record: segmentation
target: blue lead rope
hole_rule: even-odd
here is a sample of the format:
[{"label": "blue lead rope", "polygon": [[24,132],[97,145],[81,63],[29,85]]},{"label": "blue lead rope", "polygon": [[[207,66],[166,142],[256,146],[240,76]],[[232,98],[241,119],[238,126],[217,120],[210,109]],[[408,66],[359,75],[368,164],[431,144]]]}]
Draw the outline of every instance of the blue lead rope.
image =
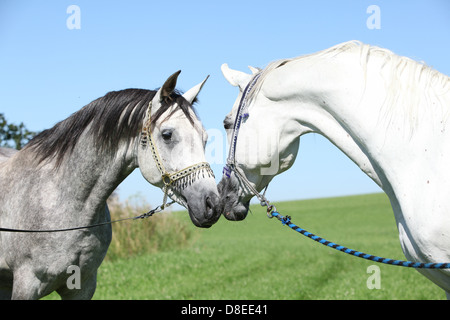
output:
[{"label": "blue lead rope", "polygon": [[283,217],[285,216],[280,215],[277,211],[273,211],[269,217],[276,217],[284,225],[286,225],[293,230],[311,239],[324,245],[351,255],[361,258],[381,263],[393,265],[398,266],[415,268],[434,269],[443,269],[450,268],[450,263],[427,263],[396,260],[375,256],[361,252],[351,249],[345,247],[329,241],[324,239],[305,230],[297,226],[291,222],[291,217],[289,216]]}]

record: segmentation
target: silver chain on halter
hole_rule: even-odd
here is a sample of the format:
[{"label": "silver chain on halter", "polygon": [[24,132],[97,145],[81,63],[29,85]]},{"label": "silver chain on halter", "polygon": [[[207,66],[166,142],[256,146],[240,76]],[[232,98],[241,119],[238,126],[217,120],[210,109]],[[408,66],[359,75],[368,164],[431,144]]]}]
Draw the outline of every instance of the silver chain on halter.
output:
[{"label": "silver chain on halter", "polygon": [[141,133],[141,146],[145,147],[149,146],[156,165],[161,174],[162,181],[164,185],[163,190],[164,193],[163,204],[160,206],[162,210],[175,202],[173,201],[166,205],[169,190],[177,187],[181,189],[186,187],[198,178],[201,172],[205,178],[205,174],[210,177],[214,177],[213,172],[208,162],[201,162],[187,167],[181,170],[174,172],[169,172],[165,169],[156,147],[151,131],[151,115],[152,101],[150,101],[147,110],[147,119]]}]

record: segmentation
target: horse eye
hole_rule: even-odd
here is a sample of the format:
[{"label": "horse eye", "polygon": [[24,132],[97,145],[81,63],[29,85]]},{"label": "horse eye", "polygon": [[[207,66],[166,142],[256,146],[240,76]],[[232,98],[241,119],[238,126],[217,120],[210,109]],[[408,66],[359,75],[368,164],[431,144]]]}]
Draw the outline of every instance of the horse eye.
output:
[{"label": "horse eye", "polygon": [[172,131],[170,130],[163,130],[161,134],[164,141],[169,142],[171,140],[172,136]]}]

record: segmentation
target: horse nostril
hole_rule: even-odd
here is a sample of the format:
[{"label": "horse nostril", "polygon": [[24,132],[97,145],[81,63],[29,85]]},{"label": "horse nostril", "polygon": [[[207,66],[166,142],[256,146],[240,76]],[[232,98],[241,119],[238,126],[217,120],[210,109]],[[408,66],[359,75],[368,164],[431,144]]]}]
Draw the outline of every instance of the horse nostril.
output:
[{"label": "horse nostril", "polygon": [[211,219],[213,217],[214,213],[214,205],[210,197],[208,195],[206,198],[206,217],[207,219]]},{"label": "horse nostril", "polygon": [[221,211],[220,204],[221,204],[220,199],[216,194],[211,194],[205,197],[205,207],[206,209],[205,214],[205,218],[212,221],[217,221],[221,215]]},{"label": "horse nostril", "polygon": [[206,207],[207,211],[209,211],[213,209],[214,207],[214,206],[209,196],[207,197],[206,198]]}]

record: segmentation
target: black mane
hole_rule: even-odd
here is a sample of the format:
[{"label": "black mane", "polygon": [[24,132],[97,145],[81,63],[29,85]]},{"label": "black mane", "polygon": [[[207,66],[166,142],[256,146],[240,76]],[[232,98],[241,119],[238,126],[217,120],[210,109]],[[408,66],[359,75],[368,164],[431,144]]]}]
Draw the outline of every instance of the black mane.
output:
[{"label": "black mane", "polygon": [[[39,163],[47,159],[56,159],[56,167],[60,166],[65,156],[73,151],[82,134],[86,131],[93,136],[100,154],[106,151],[115,154],[120,140],[124,139],[129,140],[137,136],[142,129],[143,122],[148,105],[155,95],[157,91],[141,89],[127,89],[118,91],[113,91],[93,101],[66,119],[58,123],[52,128],[44,131],[39,134],[28,143],[25,149],[29,149],[37,152],[37,159]],[[152,126],[175,102],[193,125],[193,120],[189,111],[192,106],[178,91],[174,91],[162,104],[160,108],[152,117]]]}]

